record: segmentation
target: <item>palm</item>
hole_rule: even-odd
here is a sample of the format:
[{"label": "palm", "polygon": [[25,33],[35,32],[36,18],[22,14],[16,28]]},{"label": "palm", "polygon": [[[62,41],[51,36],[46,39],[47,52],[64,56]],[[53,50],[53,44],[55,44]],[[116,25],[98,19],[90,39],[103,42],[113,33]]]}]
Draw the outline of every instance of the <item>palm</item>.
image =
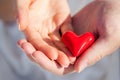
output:
[{"label": "palm", "polygon": [[[64,1],[64,0],[60,2],[56,0],[57,1],[45,1],[37,0],[31,4],[28,11],[28,25],[24,31],[26,37],[29,42],[38,50],[42,52],[51,60],[55,60],[55,62],[59,63],[61,67],[66,67],[72,62],[74,62],[75,58],[72,57],[70,53],[61,41],[61,34],[58,32],[62,29],[61,25],[66,22],[70,20],[70,12],[68,6],[67,1]],[[66,9],[63,9],[64,8]]]},{"label": "palm", "polygon": [[[93,1],[93,2],[89,4],[85,7],[73,17],[73,23],[75,32],[79,35],[89,31],[95,33],[96,36],[97,34],[97,39],[95,43],[86,51],[80,56],[76,62],[75,67],[75,69],[81,71],[80,68],[84,63],[86,67],[87,66],[91,65],[95,63],[105,56],[109,54],[117,49],[118,49],[120,44],[118,44],[120,39],[120,38],[116,36],[119,36],[120,26],[119,28],[120,24],[119,22],[120,16],[120,11],[117,6],[114,5],[114,2],[113,4],[107,3],[104,1]],[[103,50],[100,50],[101,49]]]},{"label": "palm", "polygon": [[[77,33],[78,34],[83,34],[83,33],[88,31],[95,32],[96,32],[100,29],[97,29],[103,27],[104,22],[103,21],[103,16],[104,4],[103,4],[99,2],[93,2],[91,3],[85,7],[73,17],[73,22],[75,30]],[[79,29],[78,27],[79,24]]]},{"label": "palm", "polygon": [[[52,6],[49,6],[49,3],[46,1],[42,1],[41,5],[40,2],[40,0],[36,0],[29,8],[28,14],[29,16],[28,21],[29,19],[29,24],[27,28],[26,28],[24,32],[25,32],[28,39],[28,40],[32,41],[34,39],[36,40],[37,38],[37,40],[41,38],[45,38],[49,39],[50,38],[49,34],[51,34],[58,33],[57,35],[59,35],[59,30],[60,30],[61,27],[60,27],[68,17],[69,15],[70,17],[70,13],[67,5],[67,3],[63,4],[57,4],[57,7],[55,3],[55,1]],[[67,8],[66,10],[63,10],[63,8]],[[33,36],[33,34],[35,35],[37,36]],[[61,6],[64,5],[64,7]],[[51,3],[52,5],[52,0]],[[31,32],[31,36],[30,34]]]}]

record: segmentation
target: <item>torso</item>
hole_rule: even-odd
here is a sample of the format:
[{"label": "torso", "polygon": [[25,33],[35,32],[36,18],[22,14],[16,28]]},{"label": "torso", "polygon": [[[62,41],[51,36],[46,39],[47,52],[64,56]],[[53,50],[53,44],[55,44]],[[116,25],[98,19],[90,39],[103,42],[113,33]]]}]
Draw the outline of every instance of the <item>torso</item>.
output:
[{"label": "torso", "polygon": [[16,2],[15,1],[17,0],[0,0],[0,19],[4,20],[5,21],[12,21],[16,19],[16,11],[15,6],[16,8]]}]

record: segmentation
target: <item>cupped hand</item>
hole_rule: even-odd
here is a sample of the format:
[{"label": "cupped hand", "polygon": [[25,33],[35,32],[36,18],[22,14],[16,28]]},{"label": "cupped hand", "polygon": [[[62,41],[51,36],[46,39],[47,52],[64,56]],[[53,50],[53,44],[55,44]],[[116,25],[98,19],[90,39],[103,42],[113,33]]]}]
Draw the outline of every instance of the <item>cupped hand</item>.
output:
[{"label": "cupped hand", "polygon": [[[70,11],[67,2],[67,0],[32,0],[17,0],[18,6],[18,17],[19,27],[24,33],[28,41],[34,46],[36,50],[38,50],[49,58],[50,60],[55,61],[59,64],[61,65],[59,66],[65,67],[69,66],[69,64],[74,62],[75,60],[70,53],[66,48],[62,42],[61,41],[61,34],[67,31],[68,30],[72,30],[71,26],[70,22],[71,23]],[[39,53],[38,54],[39,56]]]},{"label": "cupped hand", "polygon": [[22,39],[18,41],[18,45],[23,49],[26,54],[30,59],[32,61],[36,63],[41,67],[48,71],[58,75],[63,75],[68,73],[72,73],[75,72],[73,64],[70,64],[68,67],[64,68],[66,67],[62,67],[55,61],[50,60],[42,51],[38,50],[36,50],[34,46],[29,42],[28,42],[24,39]]},{"label": "cupped hand", "polygon": [[120,1],[116,1],[102,0],[96,0],[89,4],[85,7],[73,17],[73,21],[74,27],[75,32],[80,35],[81,34],[85,33],[85,32],[89,31],[94,33],[97,39],[96,40],[94,44],[80,56],[77,60],[75,64],[75,70],[79,72],[86,68],[87,67],[95,63],[104,57],[112,53],[117,49],[120,47],[120,15],[120,11],[119,4],[120,6]]},{"label": "cupped hand", "polygon": [[[27,55],[33,54],[32,60],[36,62],[44,68],[54,73],[59,74],[63,74],[76,71],[81,71],[88,66],[89,66],[95,63],[105,56],[113,52],[117,49],[119,48],[120,44],[120,39],[119,35],[120,31],[120,27],[119,21],[120,17],[120,13],[119,6],[118,8],[119,3],[116,4],[105,1],[95,1],[89,4],[85,7],[72,18],[74,29],[77,34],[82,34],[88,31],[93,32],[97,38],[96,42],[86,51],[78,58],[75,64],[71,65],[70,65],[66,68],[60,67],[57,65],[55,61],[51,61],[43,52],[36,49],[35,48],[32,44],[24,40],[21,40],[19,43],[19,45],[23,48]],[[64,28],[67,27],[66,25]],[[46,64],[44,63],[45,61],[46,63]],[[50,67],[48,66],[49,64],[50,66]]]}]

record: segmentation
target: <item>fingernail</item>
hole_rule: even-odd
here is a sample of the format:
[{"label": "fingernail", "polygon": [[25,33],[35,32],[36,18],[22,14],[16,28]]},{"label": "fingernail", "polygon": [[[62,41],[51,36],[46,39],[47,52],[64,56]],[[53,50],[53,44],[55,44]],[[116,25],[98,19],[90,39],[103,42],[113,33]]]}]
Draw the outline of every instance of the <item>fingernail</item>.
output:
[{"label": "fingernail", "polygon": [[63,68],[66,68],[70,65],[68,64],[63,66],[65,67]]},{"label": "fingernail", "polygon": [[72,63],[69,64],[74,64],[76,60],[76,57],[73,61],[69,61]]},{"label": "fingernail", "polygon": [[84,70],[87,66],[87,64],[84,64],[80,66],[77,71],[79,73]]}]

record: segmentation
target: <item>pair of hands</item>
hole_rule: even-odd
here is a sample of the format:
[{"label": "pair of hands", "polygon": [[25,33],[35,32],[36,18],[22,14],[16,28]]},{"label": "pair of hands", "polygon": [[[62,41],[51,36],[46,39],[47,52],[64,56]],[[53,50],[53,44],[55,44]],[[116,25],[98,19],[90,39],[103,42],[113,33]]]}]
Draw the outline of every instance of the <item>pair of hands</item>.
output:
[{"label": "pair of hands", "polygon": [[[56,0],[44,0],[46,1],[40,0],[17,0],[18,6],[18,13],[19,27],[24,33],[27,39],[27,40],[21,39],[18,43],[20,46],[25,52],[30,59],[49,71],[60,75],[72,72],[79,72],[81,71],[88,66],[89,66],[95,63],[105,56],[116,50],[120,45],[120,39],[119,35],[120,31],[120,25],[119,21],[120,17],[120,11],[119,7],[120,1],[116,2],[117,3],[105,0],[101,1],[96,0],[89,4],[74,16],[71,19],[69,7],[67,1],[68,0],[60,0],[62,1]],[[95,33],[99,36],[95,43],[86,51],[80,56],[77,58],[72,56],[65,46],[61,41],[61,35],[65,33],[66,31],[73,30],[77,33],[78,34],[82,34],[88,31]],[[73,27],[73,29],[72,30],[72,25]]]}]

